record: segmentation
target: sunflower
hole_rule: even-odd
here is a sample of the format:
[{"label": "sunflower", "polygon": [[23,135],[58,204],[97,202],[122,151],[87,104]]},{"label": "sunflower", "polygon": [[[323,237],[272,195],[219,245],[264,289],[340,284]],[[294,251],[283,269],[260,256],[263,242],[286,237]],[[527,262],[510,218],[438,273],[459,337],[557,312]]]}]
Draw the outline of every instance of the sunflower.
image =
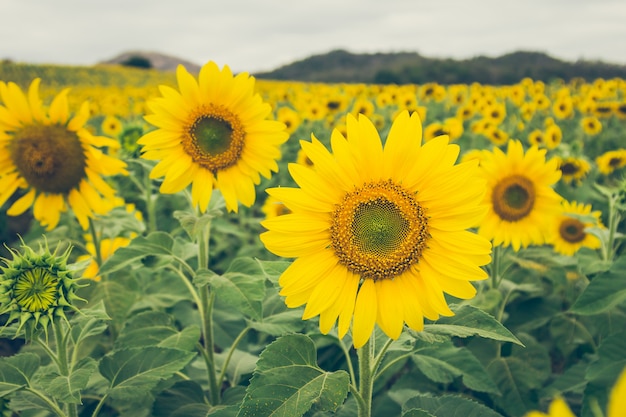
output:
[{"label": "sunflower", "polygon": [[[626,367],[621,372],[610,393],[606,411],[606,417],[622,417],[626,408]],[[575,415],[570,409],[566,402],[561,397],[557,397],[550,403],[548,410],[548,414],[538,411],[531,411],[523,417],[575,417]]]},{"label": "sunflower", "polygon": [[299,188],[282,187],[268,189],[268,194],[283,202],[292,213],[265,220],[261,224],[269,230],[260,236],[267,249],[279,256],[296,259],[280,277],[281,294],[290,309],[306,304],[303,315],[304,320],[320,315],[320,331],[327,334],[338,320],[338,336],[343,338],[352,323],[353,344],[357,349],[367,342],[376,324],[391,338],[398,338],[405,323],[414,330],[422,330],[424,317],[435,321],[440,315],[452,315],[444,297],[444,292],[462,299],[474,297],[476,290],[470,281],[485,279],[487,274],[479,267],[490,262],[491,247],[489,241],[466,230],[482,220],[487,209],[482,203],[486,183],[478,177],[477,160],[455,165],[460,149],[443,135],[421,145],[422,125],[417,114],[404,111],[394,120],[384,147],[374,126],[367,117],[347,115],[347,139],[335,129],[331,136],[332,154],[312,135],[312,142],[301,141],[301,146],[314,164],[312,168],[290,163],[289,170]]},{"label": "sunflower", "polygon": [[562,212],[555,223],[552,231],[552,235],[547,241],[553,246],[555,251],[563,255],[572,256],[582,247],[594,249],[600,248],[601,244],[600,240],[592,234],[586,232],[586,228],[597,227],[601,227],[600,211],[592,211],[592,206],[588,204],[579,203],[575,201],[570,202],[563,199],[562,206]]},{"label": "sunflower", "polygon": [[34,216],[48,231],[57,226],[61,215],[69,206],[83,228],[88,229],[89,218],[109,212],[114,206],[112,202],[116,191],[102,179],[102,175],[127,174],[125,163],[106,154],[100,147],[119,148],[119,142],[109,138],[92,135],[85,127],[89,114],[89,104],[85,101],[76,114],[71,117],[68,106],[68,89],[63,90],[54,98],[46,112],[39,95],[40,78],[36,78],[31,84],[26,96],[16,83],[0,84],[0,96],[4,104],[0,106],[0,207],[15,193],[23,194],[8,208],[7,215],[18,216],[32,206]]},{"label": "sunflower", "polygon": [[558,165],[562,175],[561,179],[564,183],[569,184],[575,183],[575,184],[579,185],[584,177],[589,173],[591,166],[584,158],[576,157],[569,157],[561,158],[557,157]]},{"label": "sunflower", "polygon": [[279,169],[276,161],[281,155],[280,146],[288,137],[284,123],[265,119],[271,112],[270,105],[263,102],[259,94],[254,93],[254,78],[243,72],[234,76],[227,65],[220,70],[214,62],[209,62],[200,69],[198,81],[180,64],[177,69],[179,91],[167,86],[160,86],[162,97],[153,98],[147,105],[153,114],[146,115],[144,119],[158,128],[141,137],[138,142],[143,148],[142,158],[159,161],[150,174],[151,178],[165,177],[159,189],[163,193],[177,193],[192,183],[191,192],[192,204],[206,212],[213,188],[220,189],[228,210],[238,212],[238,201],[249,208],[255,201],[255,185],[260,183],[260,175],[268,178]]},{"label": "sunflower", "polygon": [[586,134],[592,136],[597,134],[602,131],[602,124],[599,119],[593,116],[588,116],[581,119],[580,124]]},{"label": "sunflower", "polygon": [[531,244],[542,244],[555,216],[559,215],[561,198],[551,186],[559,180],[561,174],[555,159],[546,162],[545,158],[546,150],[532,145],[525,153],[520,141],[510,140],[506,154],[497,147],[483,158],[480,165],[481,171],[488,182],[485,201],[489,206],[489,211],[484,221],[479,226],[478,233],[492,240],[494,245],[512,246],[516,251]]},{"label": "sunflower", "polygon": [[544,136],[545,144],[548,149],[553,149],[557,147],[561,143],[563,135],[561,128],[556,124],[552,124],[545,129]]},{"label": "sunflower", "polygon": [[602,154],[596,158],[596,164],[600,173],[606,175],[610,175],[615,171],[620,169],[626,166],[626,149],[620,147],[620,149],[608,151]]},{"label": "sunflower", "polygon": [[101,124],[101,129],[103,134],[110,136],[116,137],[120,135],[123,130],[123,126],[121,120],[114,116],[110,115],[104,118]]}]

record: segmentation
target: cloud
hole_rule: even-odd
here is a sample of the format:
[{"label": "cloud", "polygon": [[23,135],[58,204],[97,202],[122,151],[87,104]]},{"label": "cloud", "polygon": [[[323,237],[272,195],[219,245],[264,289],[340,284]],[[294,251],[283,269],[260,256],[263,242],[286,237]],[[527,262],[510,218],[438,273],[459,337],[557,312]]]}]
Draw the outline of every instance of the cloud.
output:
[{"label": "cloud", "polygon": [[545,52],[562,59],[574,60],[584,58],[626,63],[626,50],[621,43],[626,37],[626,4],[619,0],[600,0],[592,3],[585,0],[441,0],[437,2],[418,0],[319,0],[315,2],[271,0],[233,0],[226,2],[195,0],[148,0],[93,2],[78,0],[2,0],[3,23],[0,27],[0,38],[12,40],[3,42],[0,57],[26,62],[89,65],[129,50],[138,49],[166,53],[200,64],[210,60],[229,65],[235,71],[257,72],[271,69],[317,54],[340,48],[360,53],[412,51],[433,57],[467,58],[479,55],[495,56],[517,50],[533,50]]}]

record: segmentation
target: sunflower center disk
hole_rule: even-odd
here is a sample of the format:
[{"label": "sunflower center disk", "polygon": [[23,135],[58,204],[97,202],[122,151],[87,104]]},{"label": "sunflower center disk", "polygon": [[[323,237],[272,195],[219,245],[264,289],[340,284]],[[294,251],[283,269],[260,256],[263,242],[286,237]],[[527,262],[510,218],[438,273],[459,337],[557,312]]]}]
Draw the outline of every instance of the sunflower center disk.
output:
[{"label": "sunflower center disk", "polygon": [[566,219],[560,224],[559,231],[561,237],[566,241],[572,243],[577,243],[583,241],[586,235],[584,231],[585,225],[581,222],[579,220],[570,218],[571,219]]},{"label": "sunflower center disk", "polygon": [[43,192],[64,194],[77,187],[85,175],[86,158],[79,138],[75,132],[69,131],[62,125],[30,125],[17,132],[9,148],[11,158],[20,174],[25,178],[28,184]]},{"label": "sunflower center disk", "polygon": [[390,279],[402,273],[418,261],[429,237],[428,230],[428,220],[421,205],[414,199],[414,195],[388,180],[364,185],[360,188],[346,195],[333,214],[333,221],[331,227],[331,244],[340,262],[350,270],[364,278],[375,279]]},{"label": "sunflower center disk", "polygon": [[514,222],[524,218],[532,211],[535,199],[535,193],[533,183],[527,178],[520,175],[513,175],[502,180],[494,187],[492,197],[492,202],[494,210],[499,217],[506,221]]},{"label": "sunflower center disk", "polygon": [[14,296],[18,304],[25,310],[31,312],[46,311],[55,303],[58,283],[58,278],[47,270],[43,268],[34,268],[23,272],[17,280],[14,287]]},{"label": "sunflower center disk", "polygon": [[227,168],[237,163],[243,150],[245,139],[245,131],[239,119],[231,112],[221,106],[201,106],[192,116],[188,125],[185,129],[185,134],[182,141],[183,148],[187,154],[191,156],[194,162],[215,173],[220,170]]}]

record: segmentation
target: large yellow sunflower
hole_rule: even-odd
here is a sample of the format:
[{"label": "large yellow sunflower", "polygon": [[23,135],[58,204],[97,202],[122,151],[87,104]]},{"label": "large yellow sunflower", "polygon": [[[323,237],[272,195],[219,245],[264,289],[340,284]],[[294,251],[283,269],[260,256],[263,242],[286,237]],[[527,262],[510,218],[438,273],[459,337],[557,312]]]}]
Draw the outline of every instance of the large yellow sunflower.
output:
[{"label": "large yellow sunflower", "polygon": [[573,256],[581,247],[587,247],[593,249],[597,249],[601,247],[601,243],[598,237],[586,231],[587,228],[596,227],[602,227],[600,219],[601,211],[592,211],[592,206],[589,204],[579,203],[575,201],[570,202],[566,200],[562,200],[562,212],[555,223],[548,241],[553,247],[555,251],[564,255]]},{"label": "large yellow sunflower", "polygon": [[562,197],[556,193],[552,187],[560,178],[561,172],[555,159],[546,162],[545,158],[546,150],[533,145],[525,153],[521,142],[512,139],[508,144],[507,154],[495,147],[491,153],[485,154],[480,164],[483,175],[487,182],[486,202],[489,206],[488,215],[479,226],[478,233],[493,241],[494,246],[512,246],[516,251],[531,244],[542,244],[551,225],[561,209],[560,202]]},{"label": "large yellow sunflower", "polygon": [[209,62],[201,68],[197,81],[181,64],[177,69],[178,91],[170,87],[160,86],[162,97],[154,98],[147,104],[152,114],[146,115],[144,119],[158,128],[141,137],[138,142],[143,148],[142,158],[159,161],[150,174],[151,178],[165,177],[159,190],[163,193],[177,193],[191,184],[192,204],[206,212],[214,188],[220,189],[228,210],[238,212],[238,201],[249,208],[255,201],[255,185],[260,183],[260,174],[267,178],[279,169],[276,161],[281,156],[280,145],[288,139],[285,124],[268,118],[272,109],[254,90],[255,79],[244,72],[234,76],[227,65],[221,69],[213,62]]},{"label": "large yellow sunflower", "polygon": [[14,83],[0,83],[0,95],[4,104],[0,106],[0,206],[21,189],[22,194],[8,209],[7,214],[11,216],[20,215],[32,206],[34,217],[50,231],[59,223],[61,213],[70,208],[84,229],[88,228],[89,218],[109,212],[114,206],[115,190],[102,179],[103,175],[127,174],[125,163],[104,153],[99,147],[119,148],[119,143],[113,139],[92,135],[84,126],[89,117],[89,104],[85,101],[75,115],[70,115],[67,96],[69,89],[62,90],[52,101],[48,110],[44,107],[39,95],[40,78],[31,83],[27,95]]},{"label": "large yellow sunflower", "polygon": [[480,178],[476,160],[455,165],[460,147],[449,143],[447,136],[441,136],[422,144],[422,126],[418,114],[404,111],[394,120],[384,147],[373,123],[365,116],[347,116],[347,138],[335,129],[331,135],[332,154],[313,135],[311,142],[300,141],[313,167],[290,163],[289,170],[299,188],[284,187],[268,189],[268,193],[283,203],[292,213],[265,220],[262,224],[269,230],[261,234],[261,240],[270,251],[282,257],[297,258],[280,277],[279,282],[287,306],[292,308],[306,304],[302,319],[309,319],[319,315],[321,333],[328,333],[338,319],[338,335],[343,338],[352,324],[353,343],[357,349],[367,343],[376,323],[391,338],[398,338],[405,323],[414,330],[422,330],[424,317],[434,320],[441,315],[452,315],[443,293],[464,299],[474,297],[475,288],[470,281],[487,278],[480,266],[490,263],[490,242],[467,229],[481,221],[488,209],[482,203],[486,183]]}]

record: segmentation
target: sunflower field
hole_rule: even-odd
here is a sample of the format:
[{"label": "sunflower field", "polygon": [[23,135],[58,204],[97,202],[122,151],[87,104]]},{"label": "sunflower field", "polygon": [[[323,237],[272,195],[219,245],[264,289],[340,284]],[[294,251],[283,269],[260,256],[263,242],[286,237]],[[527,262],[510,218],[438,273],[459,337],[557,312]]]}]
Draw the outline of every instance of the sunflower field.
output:
[{"label": "sunflower field", "polygon": [[0,62],[0,76],[0,406],[1,416],[128,417],[380,416],[419,417],[626,417],[626,250],[623,245],[626,218],[626,79],[605,79],[543,82],[526,78],[513,85],[403,85],[331,84],[260,80],[209,61],[194,75],[181,66],[175,73],[110,66],[68,67]]}]

